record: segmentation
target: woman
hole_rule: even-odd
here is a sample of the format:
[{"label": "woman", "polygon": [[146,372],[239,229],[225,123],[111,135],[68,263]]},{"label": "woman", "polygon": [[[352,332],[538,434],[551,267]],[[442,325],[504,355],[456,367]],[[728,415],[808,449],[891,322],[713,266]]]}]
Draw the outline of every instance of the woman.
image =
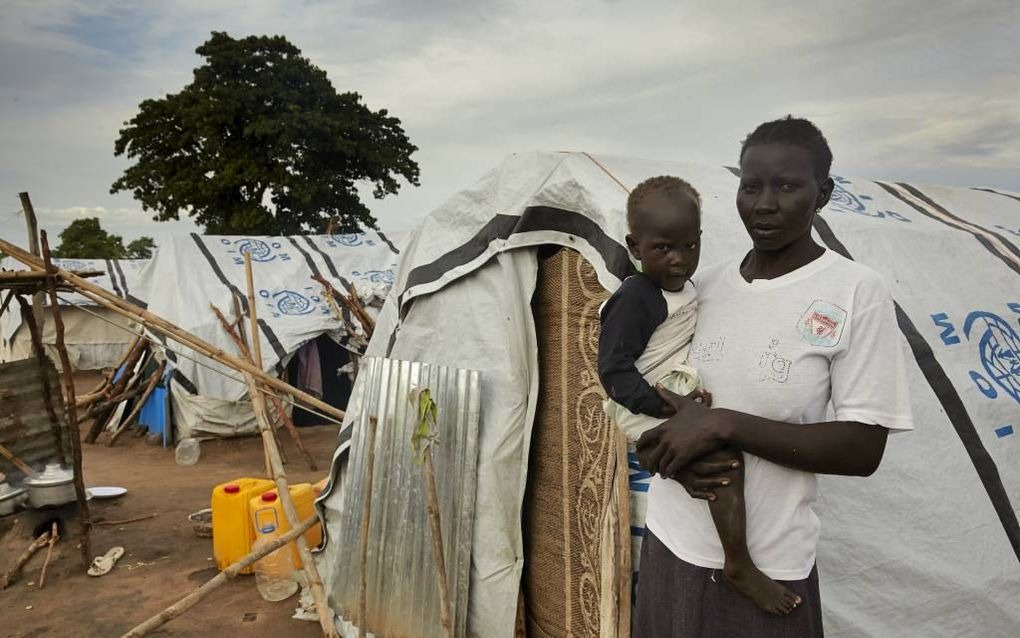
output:
[{"label": "woman", "polygon": [[[699,319],[690,357],[714,397],[713,408],[658,390],[676,409],[678,415],[642,436],[638,443],[640,461],[655,477],[649,492],[647,531],[642,553],[635,626],[636,637],[721,637],[822,636],[822,625],[815,555],[820,526],[814,511],[817,473],[868,476],[878,468],[889,431],[913,429],[893,302],[888,288],[876,273],[817,244],[811,234],[814,217],[827,204],[834,185],[828,174],[833,156],[823,135],[809,120],[788,118],[760,125],[742,144],[737,209],[754,246],[743,259],[705,270],[698,279]],[[724,489],[744,489],[746,502],[747,545],[755,564],[769,577],[797,593],[797,606],[788,614],[767,614],[726,582],[740,575],[723,573],[723,552],[705,500]],[[743,452],[744,482],[724,472],[731,464],[698,460],[728,446]],[[825,420],[830,401],[835,419]]]}]

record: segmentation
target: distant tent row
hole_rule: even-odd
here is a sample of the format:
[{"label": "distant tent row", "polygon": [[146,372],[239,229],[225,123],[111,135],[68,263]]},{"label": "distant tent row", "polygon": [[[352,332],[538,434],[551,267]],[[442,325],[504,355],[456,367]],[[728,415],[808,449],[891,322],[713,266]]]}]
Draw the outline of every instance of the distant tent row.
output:
[{"label": "distant tent row", "polygon": [[[137,327],[119,315],[79,295],[71,293],[60,293],[63,320],[65,328],[65,342],[72,367],[79,371],[101,370],[116,365],[133,340],[130,331],[137,331]],[[53,259],[55,265],[67,270],[95,270],[105,272],[102,276],[90,278],[92,282],[113,292],[122,298],[137,302],[145,297],[138,284],[140,273],[149,260],[57,259]],[[23,324],[18,304],[14,302],[0,318],[0,361],[22,360],[30,355],[32,348],[29,327]],[[51,360],[58,361],[54,348],[55,336],[52,315],[47,311],[44,315],[43,343]],[[4,258],[0,264],[0,270],[23,270],[28,268],[12,258]]]},{"label": "distant tent row", "polygon": [[[620,527],[627,505],[615,496],[648,476],[625,458],[599,405],[603,394],[595,372],[599,303],[635,269],[624,243],[626,191],[652,175],[681,175],[699,190],[704,202],[702,266],[742,257],[751,245],[733,206],[738,181],[733,169],[568,153],[530,153],[510,157],[474,186],[452,197],[417,226],[402,252],[395,282],[366,355],[480,371],[482,391],[468,609],[455,635],[511,638],[521,622],[538,635],[626,635],[627,572]],[[1016,521],[1020,490],[1020,341],[1018,337],[1020,254],[1020,195],[1003,191],[914,185],[839,177],[835,193],[813,228],[818,239],[829,249],[876,269],[891,286],[898,308],[917,431],[892,437],[881,469],[871,478],[822,477],[820,507],[823,528],[819,561],[827,636],[904,636],[1015,635],[1020,618],[1020,530]],[[358,378],[333,466],[330,489],[319,501],[328,540],[318,560],[330,600],[336,600],[354,554],[334,541],[359,520],[348,460],[365,449],[368,424],[356,418],[361,402],[406,408],[406,399],[375,386],[364,376]],[[421,490],[409,445],[383,451],[389,489]],[[413,586],[401,566],[390,565],[367,599],[368,618]],[[440,635],[438,610],[408,606],[405,617],[385,619],[394,626],[417,627],[423,636]],[[408,525],[424,529],[424,505],[408,513]],[[380,414],[380,431],[393,423]],[[432,578],[427,566],[417,578]],[[370,558],[381,569],[385,557]]]}]

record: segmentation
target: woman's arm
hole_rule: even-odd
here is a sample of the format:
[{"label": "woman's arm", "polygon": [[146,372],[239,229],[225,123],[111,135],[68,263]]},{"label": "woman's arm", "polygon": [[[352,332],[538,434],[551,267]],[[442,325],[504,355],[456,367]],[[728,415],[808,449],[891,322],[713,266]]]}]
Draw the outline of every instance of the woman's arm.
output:
[{"label": "woman's arm", "polygon": [[697,459],[717,449],[731,445],[751,454],[790,468],[815,473],[867,476],[876,470],[883,456],[888,431],[884,427],[853,422],[828,422],[808,424],[789,424],[726,409],[710,409],[657,387],[662,398],[677,410],[677,414],[661,425],[645,433],[637,443],[639,459],[645,468],[665,476],[674,476]]},{"label": "woman's arm", "polygon": [[791,424],[762,418],[731,410],[721,409],[710,413],[710,420],[717,423],[713,426],[721,440],[741,450],[783,466],[807,472],[855,476],[869,476],[877,469],[882,459],[888,434],[886,427],[855,422],[838,421],[807,424]]}]

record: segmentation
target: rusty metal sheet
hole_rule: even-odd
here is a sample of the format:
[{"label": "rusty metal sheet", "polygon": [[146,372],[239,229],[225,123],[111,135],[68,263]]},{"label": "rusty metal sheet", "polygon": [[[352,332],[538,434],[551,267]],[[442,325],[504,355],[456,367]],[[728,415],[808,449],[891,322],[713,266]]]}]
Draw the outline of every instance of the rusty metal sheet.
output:
[{"label": "rusty metal sheet", "polygon": [[427,386],[438,407],[438,441],[432,448],[441,516],[442,532],[455,636],[465,636],[475,496],[480,396],[480,372],[429,364],[373,358],[363,360],[359,382],[364,385],[349,410],[356,414],[348,467],[341,480],[342,498],[338,529],[330,530],[329,542],[342,549],[343,560],[330,563],[327,579],[332,585],[329,594],[331,606],[346,622],[357,623],[361,574],[359,563],[360,531],[365,485],[369,416],[378,418],[368,549],[366,630],[378,637],[401,636],[442,637],[437,584],[427,516],[424,467],[412,458],[411,438],[418,419],[407,397],[414,387]]},{"label": "rusty metal sheet", "polygon": [[[48,413],[44,403],[42,385],[37,359],[32,358],[0,364],[0,443],[31,467],[40,467],[47,461],[55,461],[58,457],[57,447]],[[70,443],[67,432],[59,377],[54,365],[46,358],[47,376],[54,408],[63,434],[63,450],[70,450]],[[0,471],[15,479],[22,476],[22,472],[0,455]]]}]

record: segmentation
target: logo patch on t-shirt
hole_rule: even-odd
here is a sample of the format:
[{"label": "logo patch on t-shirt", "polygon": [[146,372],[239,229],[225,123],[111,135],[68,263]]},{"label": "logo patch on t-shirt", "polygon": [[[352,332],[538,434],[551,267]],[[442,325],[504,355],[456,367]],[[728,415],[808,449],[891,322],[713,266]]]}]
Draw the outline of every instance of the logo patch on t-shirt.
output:
[{"label": "logo patch on t-shirt", "polygon": [[839,343],[846,320],[847,314],[845,310],[829,302],[821,300],[815,300],[801,317],[798,324],[798,329],[803,338],[811,345],[826,347],[834,347]]}]

